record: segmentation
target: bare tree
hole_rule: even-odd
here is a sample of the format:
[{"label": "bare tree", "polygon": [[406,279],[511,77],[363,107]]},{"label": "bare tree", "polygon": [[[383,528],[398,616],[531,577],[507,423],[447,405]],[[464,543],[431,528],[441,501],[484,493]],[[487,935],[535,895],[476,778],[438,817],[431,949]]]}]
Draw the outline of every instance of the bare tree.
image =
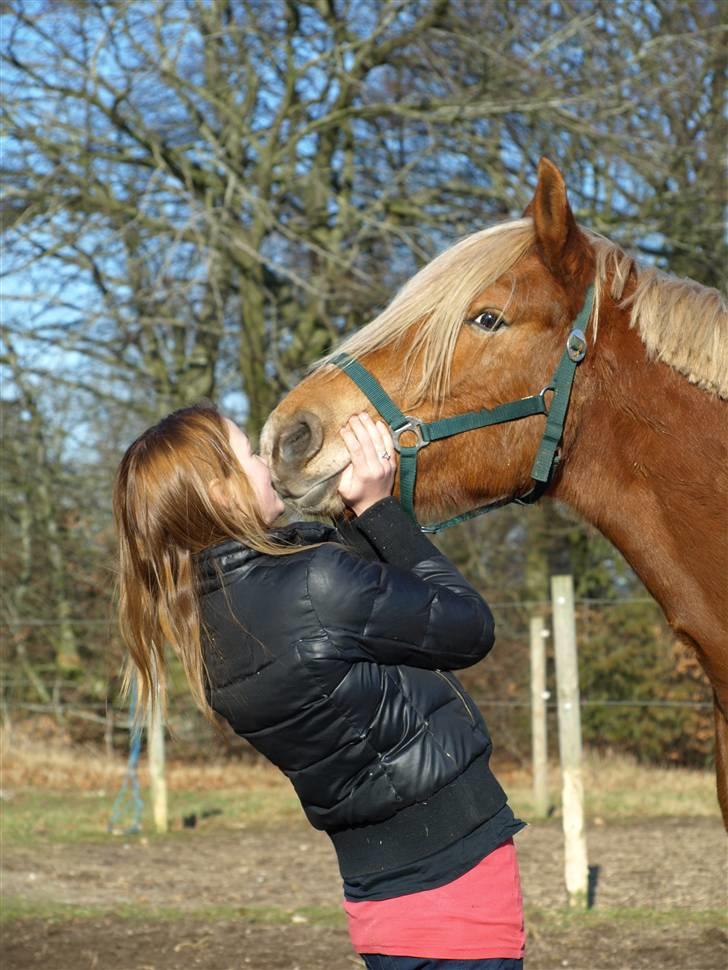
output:
[{"label": "bare tree", "polygon": [[[118,452],[144,424],[201,396],[223,400],[254,434],[282,392],[342,333],[367,321],[407,276],[445,244],[491,221],[518,215],[530,196],[539,155],[551,156],[566,174],[579,219],[678,273],[716,285],[724,268],[722,141],[726,65],[722,0],[555,0],[140,0],[7,0],[0,14],[4,277],[5,399],[21,432],[11,449],[17,474],[31,476],[44,446],[46,475],[33,480],[26,502],[3,509],[9,571],[20,580],[19,617],[42,604],[66,622],[69,637],[57,657],[85,653],[62,598],[75,589],[69,573],[93,527],[106,537],[110,517],[104,500]],[[561,513],[533,511],[524,519],[505,512],[452,546],[497,595],[541,598],[550,558],[568,554],[586,568],[596,589],[612,568],[603,549]],[[108,573],[102,570],[106,538],[95,550],[84,605],[87,615],[106,615]],[[61,523],[74,503],[84,510],[85,531],[64,530]],[[83,449],[83,476],[67,474]]]}]

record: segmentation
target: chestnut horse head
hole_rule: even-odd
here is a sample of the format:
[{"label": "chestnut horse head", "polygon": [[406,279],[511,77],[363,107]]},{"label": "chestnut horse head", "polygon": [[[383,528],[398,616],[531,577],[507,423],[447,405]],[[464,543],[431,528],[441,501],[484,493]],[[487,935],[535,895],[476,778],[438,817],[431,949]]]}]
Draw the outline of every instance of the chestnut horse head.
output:
[{"label": "chestnut horse head", "polygon": [[[403,412],[425,422],[537,395],[550,382],[591,282],[595,284],[596,298],[587,338],[594,345],[599,327],[614,331],[611,316],[628,317],[622,304],[632,304],[632,318],[655,317],[669,300],[687,317],[698,311],[703,321],[691,320],[692,335],[679,331],[678,321],[663,341],[664,320],[647,320],[642,327],[643,346],[706,388],[728,394],[725,352],[722,361],[711,360],[711,331],[723,309],[717,293],[686,282],[664,280],[660,295],[658,275],[647,270],[640,279],[632,261],[607,241],[576,227],[560,172],[545,159],[540,164],[537,190],[524,218],[477,232],[445,252],[410,280],[386,310],[327,357],[278,405],[263,430],[261,444],[281,493],[305,512],[337,515],[343,508],[335,486],[349,458],[338,431],[351,413],[367,409],[373,417],[377,411],[356,384],[330,362],[342,351],[363,364]],[[531,469],[544,429],[545,419],[536,417],[468,432],[433,443],[419,455],[415,507],[420,521],[467,510],[493,500],[521,495],[531,489]],[[580,385],[592,386],[598,374],[608,397],[610,373],[620,365],[612,356],[615,343],[604,338],[604,354],[592,348],[581,366],[563,443],[565,471],[580,421]]]},{"label": "chestnut horse head", "polygon": [[[560,174],[547,163],[529,217],[478,232],[446,252],[409,281],[385,312],[338,348],[365,365],[403,412],[423,421],[489,407],[537,393],[547,384],[563,349],[568,325],[577,315],[594,272],[594,257],[572,218]],[[375,409],[350,378],[331,366],[332,354],[276,408],[263,431],[262,444],[282,493],[308,512],[338,514],[342,508],[336,489],[338,476],[349,457],[337,432],[351,412]],[[525,421],[450,438],[424,450],[419,457],[415,505],[421,521],[454,511],[465,511],[487,499],[515,495],[529,490],[531,468],[544,422]]]},{"label": "chestnut horse head", "polygon": [[[476,232],[436,258],[408,282],[386,310],[325,358],[278,406],[264,427],[260,443],[280,492],[308,513],[340,514],[337,481],[349,458],[338,431],[354,411],[377,412],[359,386],[333,360],[342,351],[365,367],[403,414],[429,422],[538,395],[551,381],[590,286],[594,288],[594,303],[586,329],[587,352],[576,373],[560,442],[561,460],[546,484],[548,494],[563,500],[600,529],[620,550],[661,605],[677,633],[695,647],[717,695],[719,755],[728,770],[727,554],[728,430],[728,313],[719,292],[639,266],[613,243],[575,224],[560,171],[542,158],[535,194],[523,218]],[[532,469],[547,424],[542,412],[434,441],[419,453],[414,503],[418,520],[426,522],[527,493],[533,488]],[[728,784],[720,796],[728,820]]]}]

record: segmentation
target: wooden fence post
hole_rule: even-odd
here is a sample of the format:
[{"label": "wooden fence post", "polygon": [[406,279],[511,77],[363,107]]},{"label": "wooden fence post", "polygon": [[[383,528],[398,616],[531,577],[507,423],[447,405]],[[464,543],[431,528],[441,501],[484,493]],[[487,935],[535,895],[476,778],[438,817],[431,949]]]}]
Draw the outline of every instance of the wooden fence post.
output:
[{"label": "wooden fence post", "polygon": [[165,761],[164,728],[159,707],[155,707],[155,714],[149,713],[147,732],[150,785],[154,822],[156,831],[160,833],[166,832],[168,828],[166,779],[165,774]]},{"label": "wooden fence post", "polygon": [[558,707],[559,745],[562,776],[562,807],[565,844],[565,880],[569,906],[586,908],[588,896],[588,866],[584,819],[584,803],[581,758],[582,747],[573,583],[572,576],[553,576],[551,582]]},{"label": "wooden fence post", "polygon": [[547,699],[545,669],[545,630],[542,616],[533,616],[530,620],[531,709],[533,791],[535,814],[539,817],[547,817],[549,806],[547,772],[547,730],[546,703]]}]

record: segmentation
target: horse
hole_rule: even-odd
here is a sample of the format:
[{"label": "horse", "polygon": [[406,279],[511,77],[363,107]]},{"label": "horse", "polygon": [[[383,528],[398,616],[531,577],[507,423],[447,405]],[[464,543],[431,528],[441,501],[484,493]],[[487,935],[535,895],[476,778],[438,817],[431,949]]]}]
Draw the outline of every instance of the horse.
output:
[{"label": "horse", "polygon": [[[396,434],[400,456],[395,491],[402,490],[404,456],[417,460],[417,484],[409,483],[414,512],[423,521],[544,494],[565,503],[598,529],[617,547],[663,610],[677,637],[695,650],[713,690],[718,801],[728,830],[728,314],[720,292],[640,264],[612,241],[576,223],[559,168],[542,157],[534,194],[522,217],[475,232],[442,253],[410,279],[381,314],[345,340],[285,396],[263,427],[260,444],[280,493],[305,513],[337,516],[344,512],[336,484],[349,458],[338,431],[352,412],[390,410],[407,418]],[[465,412],[488,414],[523,398],[541,403],[525,414],[437,439],[422,432]],[[556,404],[555,375],[569,355],[574,371],[547,470],[534,482],[534,463]],[[375,395],[355,376],[351,362],[375,381]],[[580,311],[585,333],[573,328]],[[573,334],[580,334],[573,354]]]}]

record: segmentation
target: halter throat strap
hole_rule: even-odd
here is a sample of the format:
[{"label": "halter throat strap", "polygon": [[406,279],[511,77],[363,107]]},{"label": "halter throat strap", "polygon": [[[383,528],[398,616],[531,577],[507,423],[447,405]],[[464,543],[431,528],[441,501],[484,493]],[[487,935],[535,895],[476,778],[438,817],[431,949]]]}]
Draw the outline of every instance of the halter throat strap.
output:
[{"label": "halter throat strap", "polygon": [[[415,522],[414,499],[418,452],[433,441],[481,428],[522,419],[540,414],[546,415],[546,424],[531,472],[534,485],[525,495],[501,499],[433,525],[422,527],[424,532],[437,532],[463,521],[511,503],[530,504],[538,500],[547,488],[559,459],[558,449],[562,438],[576,368],[586,354],[587,344],[585,333],[593,308],[593,285],[586,292],[583,305],[566,340],[562,355],[551,380],[538,394],[514,401],[429,422],[404,414],[369,371],[358,361],[342,352],[330,360],[353,380],[390,428],[395,448],[400,453],[400,501],[405,510]],[[549,404],[545,401],[548,392],[554,394]],[[408,445],[401,440],[413,437]]]}]

